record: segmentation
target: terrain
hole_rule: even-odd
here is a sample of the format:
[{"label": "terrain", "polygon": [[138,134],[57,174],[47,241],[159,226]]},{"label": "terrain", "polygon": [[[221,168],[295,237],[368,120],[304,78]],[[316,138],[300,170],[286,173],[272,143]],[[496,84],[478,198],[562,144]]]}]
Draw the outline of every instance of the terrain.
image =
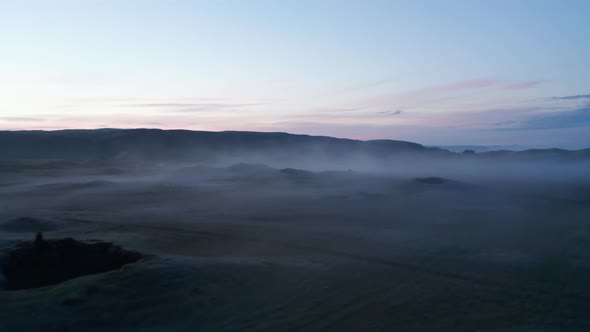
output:
[{"label": "terrain", "polygon": [[590,150],[548,150],[504,151],[463,154],[401,141],[363,141],[274,133],[165,131],[155,130],[84,130],[48,132],[0,132],[0,245],[3,255],[31,242],[40,231],[48,242],[71,238],[83,241],[106,241],[146,257],[108,272],[91,273],[46,286],[0,291],[0,331],[396,331],[586,331],[590,329],[590,226]]}]

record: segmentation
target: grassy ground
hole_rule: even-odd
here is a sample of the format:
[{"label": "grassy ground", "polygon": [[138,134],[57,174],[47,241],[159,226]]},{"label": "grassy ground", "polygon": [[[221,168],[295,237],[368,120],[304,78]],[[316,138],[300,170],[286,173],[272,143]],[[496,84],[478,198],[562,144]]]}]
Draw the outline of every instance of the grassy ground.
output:
[{"label": "grassy ground", "polygon": [[171,174],[141,176],[92,174],[86,170],[76,177],[21,172],[1,179],[0,246],[7,247],[31,238],[35,229],[8,228],[10,219],[32,215],[56,221],[52,231],[45,233],[47,238],[71,237],[112,241],[127,248],[158,255],[116,271],[74,279],[55,286],[29,290],[0,292],[0,331],[427,331],[590,331],[590,285],[590,231],[586,224],[590,213],[586,184],[550,185],[551,191],[516,184],[511,187],[486,183],[449,183],[433,185],[417,183],[409,179],[358,175],[342,177],[333,174],[299,181],[262,174],[254,177],[223,173],[194,181],[184,173],[181,180]]}]

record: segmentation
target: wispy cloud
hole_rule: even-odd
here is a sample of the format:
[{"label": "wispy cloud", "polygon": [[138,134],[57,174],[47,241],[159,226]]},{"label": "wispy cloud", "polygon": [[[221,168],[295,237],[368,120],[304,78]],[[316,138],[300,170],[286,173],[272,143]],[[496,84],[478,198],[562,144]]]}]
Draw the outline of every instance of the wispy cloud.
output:
[{"label": "wispy cloud", "polygon": [[429,88],[425,88],[424,90],[428,90],[434,92],[442,92],[462,90],[479,89],[486,88],[494,86],[498,82],[491,80],[469,80],[447,84],[437,86]]},{"label": "wispy cloud", "polygon": [[590,99],[590,94],[583,94],[581,95],[560,96],[552,97],[547,98],[547,100],[575,100],[586,99]]},{"label": "wispy cloud", "polygon": [[543,80],[517,81],[513,81],[511,82],[495,80],[481,79],[477,79],[473,80],[467,80],[424,89],[433,92],[448,92],[465,90],[469,90],[490,88],[504,90],[516,90],[531,89],[544,82]]},{"label": "wispy cloud", "polygon": [[474,103],[479,103],[483,100],[489,99],[491,95],[503,99],[503,95],[534,88],[545,81],[539,80],[517,81],[509,81],[486,79],[472,79],[427,87],[401,92],[397,92],[369,97],[361,102],[361,105],[366,108],[386,108],[390,105],[395,105],[402,108],[411,108],[417,110],[434,110],[455,109],[460,108],[464,110],[471,108],[473,109]]},{"label": "wispy cloud", "polygon": [[534,80],[532,81],[515,82],[509,83],[501,83],[498,85],[500,89],[507,90],[518,90],[531,89],[544,82],[543,80]]},{"label": "wispy cloud", "polygon": [[264,105],[268,103],[232,103],[210,102],[192,103],[173,102],[169,103],[141,103],[125,104],[126,107],[149,108],[161,109],[167,112],[178,112],[183,113],[196,112],[220,110],[237,108],[255,106]]},{"label": "wispy cloud", "polygon": [[146,107],[165,108],[186,107],[200,106],[203,105],[212,104],[210,103],[136,103],[132,104],[127,104],[123,106],[132,107]]},{"label": "wispy cloud", "polygon": [[1,120],[13,122],[37,122],[44,121],[46,120],[41,118],[25,117],[0,117]]},{"label": "wispy cloud", "polygon": [[529,120],[521,125],[523,128],[530,129],[566,128],[582,127],[586,127],[590,126],[590,105],[585,106],[585,107],[569,111],[566,111],[537,117],[529,119]]},{"label": "wispy cloud", "polygon": [[361,91],[366,91],[371,89],[377,87],[388,84],[396,80],[392,78],[385,78],[387,79],[382,79],[366,82],[359,84],[352,85],[335,90],[327,93],[320,94],[315,97],[324,97],[337,95],[342,94],[350,94]]},{"label": "wispy cloud", "polygon": [[548,129],[569,128],[590,127],[590,102],[583,107],[571,110],[551,112],[533,115],[527,119],[520,121],[513,121],[509,127],[501,128],[496,130],[533,130]]},{"label": "wispy cloud", "polygon": [[390,111],[385,111],[377,112],[377,114],[382,115],[399,115],[403,113],[404,111],[400,109],[396,110]]},{"label": "wispy cloud", "polygon": [[196,104],[189,107],[184,107],[177,109],[173,109],[169,111],[174,112],[187,113],[194,112],[213,111],[243,108],[244,107],[257,106],[264,105],[264,103],[237,104],[213,103],[205,103],[201,104]]}]

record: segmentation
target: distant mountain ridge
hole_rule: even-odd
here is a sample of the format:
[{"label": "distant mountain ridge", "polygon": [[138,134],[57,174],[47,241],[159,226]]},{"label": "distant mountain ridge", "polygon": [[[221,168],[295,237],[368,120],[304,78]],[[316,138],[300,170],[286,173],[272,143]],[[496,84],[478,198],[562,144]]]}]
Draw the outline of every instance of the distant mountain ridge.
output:
[{"label": "distant mountain ridge", "polygon": [[472,150],[478,153],[483,152],[498,151],[502,150],[517,151],[521,151],[531,149],[530,147],[522,145],[489,145],[491,146],[485,145],[454,145],[442,146],[444,145],[436,146],[432,146],[428,145],[428,147],[433,147],[448,150],[452,152],[457,152],[461,153],[467,150]]},{"label": "distant mountain ridge", "polygon": [[206,131],[145,129],[98,129],[92,130],[24,131],[0,131],[0,158],[13,159],[105,160],[143,158],[150,160],[167,160],[171,159],[190,160],[206,159],[214,156],[238,154],[252,155],[259,154],[272,154],[280,158],[292,158],[316,155],[330,159],[358,155],[374,158],[388,158],[405,155],[433,158],[475,158],[525,158],[536,157],[590,159],[590,149],[572,151],[559,149],[537,149],[521,151],[500,151],[484,152],[468,156],[439,148],[427,147],[417,143],[392,140],[370,140],[366,141],[320,136],[301,135],[278,132],[256,132],[234,131],[211,132]]}]

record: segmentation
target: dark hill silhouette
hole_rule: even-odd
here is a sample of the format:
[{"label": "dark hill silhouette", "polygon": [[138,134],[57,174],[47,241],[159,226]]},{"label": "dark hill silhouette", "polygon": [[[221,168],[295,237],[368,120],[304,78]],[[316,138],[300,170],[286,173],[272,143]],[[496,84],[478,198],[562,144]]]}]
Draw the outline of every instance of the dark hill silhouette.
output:
[{"label": "dark hill silhouette", "polygon": [[388,155],[393,153],[414,152],[444,152],[444,150],[428,148],[416,143],[388,140],[363,141],[319,136],[297,135],[285,133],[242,132],[238,131],[215,132],[180,130],[136,129],[119,130],[115,129],[100,129],[96,130],[25,131],[8,131],[0,132],[0,148],[3,158],[89,159],[102,158],[126,158],[139,157],[163,159],[174,158],[186,159],[189,155],[203,157],[223,153],[241,153],[270,152],[283,154],[319,152],[329,157],[356,153],[365,153],[372,156]]},{"label": "dark hill silhouette", "polygon": [[572,151],[559,149],[539,149],[520,151],[495,151],[464,155],[439,148],[430,148],[416,143],[392,140],[371,140],[365,141],[319,136],[300,135],[277,132],[271,133],[259,132],[226,131],[220,132],[147,129],[98,129],[93,130],[25,131],[0,131],[0,150],[2,159],[43,159],[80,161],[81,160],[133,160],[139,158],[150,160],[201,160],[223,155],[242,154],[248,155],[257,154],[263,155],[270,154],[279,158],[291,158],[295,156],[312,156],[316,154],[328,158],[336,158],[359,155],[374,158],[388,158],[404,155],[441,158],[533,159],[538,158],[567,159],[590,159],[590,149]]}]

